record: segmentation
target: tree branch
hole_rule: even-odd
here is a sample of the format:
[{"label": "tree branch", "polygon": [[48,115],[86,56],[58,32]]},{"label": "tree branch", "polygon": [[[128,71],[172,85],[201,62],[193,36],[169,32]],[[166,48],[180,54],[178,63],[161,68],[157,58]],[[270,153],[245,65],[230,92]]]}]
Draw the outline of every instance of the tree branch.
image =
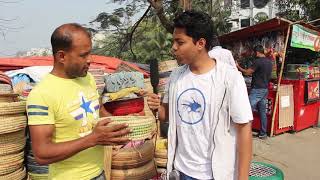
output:
[{"label": "tree branch", "polygon": [[[132,49],[132,41],[133,35],[135,31],[144,18],[146,17],[151,8],[151,5],[149,5],[149,6],[142,16],[140,18],[134,25],[131,32],[129,33],[131,34],[127,34],[127,38],[125,39],[128,39],[128,35],[129,36],[130,48],[130,50],[133,56],[134,60],[136,60],[136,57]],[[128,42],[128,40],[127,40],[123,43],[123,44],[120,49],[120,52],[122,52],[124,47],[125,47]]]},{"label": "tree branch", "polygon": [[164,12],[163,4],[163,0],[148,0],[148,1],[153,8],[155,9],[156,13],[156,14],[164,28],[170,33],[172,34],[174,29],[174,28],[171,22],[169,22],[169,21],[165,15]]}]

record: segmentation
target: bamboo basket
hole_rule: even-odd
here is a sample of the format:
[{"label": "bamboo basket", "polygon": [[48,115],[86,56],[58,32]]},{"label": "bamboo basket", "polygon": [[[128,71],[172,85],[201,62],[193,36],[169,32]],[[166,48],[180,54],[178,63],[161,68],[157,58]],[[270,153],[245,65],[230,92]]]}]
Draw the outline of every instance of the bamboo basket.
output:
[{"label": "bamboo basket", "polygon": [[167,159],[159,158],[155,158],[156,165],[159,167],[161,167],[166,168],[167,164]]},{"label": "bamboo basket", "polygon": [[3,103],[10,103],[16,101],[17,101],[18,95],[19,94],[15,94],[12,93],[8,94],[0,94],[0,104]]},{"label": "bamboo basket", "polygon": [[129,134],[124,136],[129,138],[133,141],[148,139],[151,139],[154,133],[154,127],[155,121],[153,117],[151,116],[110,116],[112,117],[108,117],[114,122],[109,123],[108,125],[122,124],[123,123],[128,124],[129,128],[133,131]]},{"label": "bamboo basket", "polygon": [[112,169],[130,169],[140,167],[146,164],[151,161],[154,157],[154,146],[152,141],[146,141],[144,144],[138,147],[128,148],[124,148],[117,150],[119,151],[114,150],[113,152],[112,163]]},{"label": "bamboo basket", "polygon": [[114,180],[144,180],[153,178],[157,174],[154,161],[151,161],[145,165],[138,168],[129,169],[125,170],[117,170],[113,169],[111,172],[111,179]]},{"label": "bamboo basket", "polygon": [[17,102],[13,102],[5,103],[1,102],[0,105],[0,115],[6,115],[15,114],[24,113],[26,110],[26,102],[24,101],[21,101]]},{"label": "bamboo basket", "polygon": [[13,173],[2,176],[0,176],[0,180],[20,180],[25,179],[26,175],[26,170],[23,166],[23,168],[21,168],[14,172]]},{"label": "bamboo basket", "polygon": [[167,159],[167,150],[156,150],[155,155],[156,159],[157,158]]},{"label": "bamboo basket", "polygon": [[5,154],[10,154],[21,151],[25,146],[26,142],[25,133],[25,131],[23,130],[15,132],[0,135],[0,156],[7,155]]},{"label": "bamboo basket", "polygon": [[21,152],[17,154],[14,154],[2,156],[0,156],[0,176],[3,175],[9,174],[17,170],[22,167],[22,164],[24,160],[24,151]]},{"label": "bamboo basket", "polygon": [[23,114],[14,114],[12,115],[8,115],[0,116],[0,124],[1,122],[0,131],[0,135],[3,134],[14,132],[21,130],[22,130],[26,127],[27,121],[27,117]]},{"label": "bamboo basket", "polygon": [[13,92],[12,87],[10,84],[0,84],[0,94],[9,94]]},{"label": "bamboo basket", "polygon": [[39,174],[28,172],[29,179],[32,180],[48,180],[48,174]]},{"label": "bamboo basket", "polygon": [[159,62],[159,72],[165,72],[172,71],[179,66],[178,65],[178,64],[176,60],[167,60],[169,61],[165,61]]}]

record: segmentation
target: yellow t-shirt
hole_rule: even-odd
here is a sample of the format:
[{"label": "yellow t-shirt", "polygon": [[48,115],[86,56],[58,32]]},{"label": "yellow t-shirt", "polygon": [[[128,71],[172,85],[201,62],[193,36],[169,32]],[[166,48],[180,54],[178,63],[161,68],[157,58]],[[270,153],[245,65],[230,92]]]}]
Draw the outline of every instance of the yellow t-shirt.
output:
[{"label": "yellow t-shirt", "polygon": [[[90,134],[99,117],[99,96],[96,89],[96,85],[92,75],[88,73],[86,77],[71,79],[66,79],[57,77],[51,74],[47,75],[31,92],[28,97],[27,103],[28,123],[30,125],[38,125],[51,124],[55,126],[55,131],[53,135],[53,142],[57,143],[74,140],[87,135]],[[80,180],[85,180],[93,178],[99,175],[103,169],[103,146],[96,146],[91,148],[84,150],[65,160],[55,163],[49,165],[49,179],[56,180],[64,179],[65,180],[73,179]]]}]

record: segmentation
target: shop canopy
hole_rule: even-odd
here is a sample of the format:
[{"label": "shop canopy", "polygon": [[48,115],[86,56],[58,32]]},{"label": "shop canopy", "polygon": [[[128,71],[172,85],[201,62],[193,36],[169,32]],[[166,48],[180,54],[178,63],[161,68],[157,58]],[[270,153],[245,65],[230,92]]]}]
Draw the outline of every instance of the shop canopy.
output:
[{"label": "shop canopy", "polygon": [[306,28],[316,31],[320,34],[320,29],[312,25],[306,23],[302,21],[296,22],[292,22],[288,20],[281,18],[278,17],[271,19],[255,25],[245,28],[226,34],[223,35],[219,37],[219,40],[221,44],[227,44],[231,42],[242,40],[252,37],[259,36],[269,32],[278,31],[282,31],[286,33],[289,26],[293,24],[298,24]]},{"label": "shop canopy", "polygon": [[[0,58],[0,71],[4,71],[21,69],[26,67],[35,66],[49,66],[53,65],[53,57],[51,56],[36,56],[34,57],[29,57],[17,58],[13,57],[7,58]],[[92,55],[91,67],[103,67],[107,73],[111,73],[115,71],[120,67],[118,66],[125,66],[143,73],[145,77],[149,76],[148,72],[145,71],[141,69],[137,66],[132,63],[124,61],[121,60],[113,57],[100,56],[96,55]]]}]

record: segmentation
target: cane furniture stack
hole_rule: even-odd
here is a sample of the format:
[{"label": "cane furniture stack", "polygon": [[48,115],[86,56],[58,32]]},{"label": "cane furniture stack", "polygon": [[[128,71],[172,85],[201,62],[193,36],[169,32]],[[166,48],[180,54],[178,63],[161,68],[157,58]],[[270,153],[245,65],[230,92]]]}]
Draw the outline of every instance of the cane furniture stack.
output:
[{"label": "cane furniture stack", "polygon": [[25,113],[25,102],[17,102],[17,94],[12,94],[12,88],[10,78],[6,76],[2,73],[0,73],[0,84],[1,88],[0,97],[0,180],[4,180],[11,179],[18,180],[22,179],[26,177],[26,170],[23,163],[24,159],[25,135],[25,130],[27,119]]},{"label": "cane furniture stack", "polygon": [[126,123],[132,131],[130,134],[126,135],[131,141],[127,145],[123,146],[115,146],[111,148],[108,146],[106,147],[105,152],[109,157],[105,159],[105,165],[106,177],[115,180],[126,179],[137,180],[146,179],[150,179],[156,175],[156,169],[154,159],[154,144],[152,140],[151,140],[155,132],[155,120],[153,116],[112,116],[110,117],[113,122],[108,125],[110,126],[121,123]]}]

